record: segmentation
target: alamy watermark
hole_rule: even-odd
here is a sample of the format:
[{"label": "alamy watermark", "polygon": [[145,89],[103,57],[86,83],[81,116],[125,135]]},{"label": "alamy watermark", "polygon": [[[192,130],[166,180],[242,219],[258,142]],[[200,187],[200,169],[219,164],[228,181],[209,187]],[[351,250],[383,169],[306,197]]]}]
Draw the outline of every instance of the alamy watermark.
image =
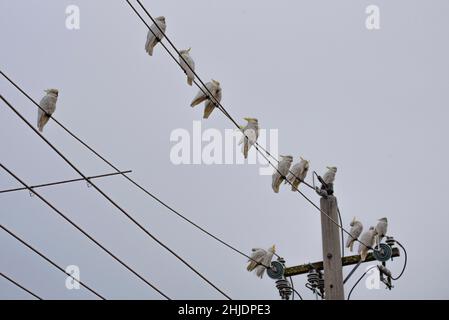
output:
[{"label": "alamy watermark", "polygon": [[65,281],[65,285],[68,290],[79,289],[80,289],[80,282],[79,284],[80,278],[80,268],[76,265],[68,265],[65,270],[67,274],[71,275],[72,276],[67,276]]},{"label": "alamy watermark", "polygon": [[[257,151],[255,145],[250,146],[247,159],[244,158],[242,150],[244,144],[238,145],[243,136],[242,132],[237,129],[225,129],[224,132],[215,128],[209,128],[202,131],[201,121],[193,121],[193,123],[191,131],[181,128],[174,129],[170,135],[170,140],[173,144],[170,151],[170,161],[176,165],[202,164],[209,165],[253,164],[260,165],[259,172],[260,175],[272,175],[273,169],[266,159]],[[273,157],[278,158],[278,129],[259,129],[259,135],[257,141],[260,146],[269,151]],[[263,154],[268,158],[264,151],[260,150]]]}]

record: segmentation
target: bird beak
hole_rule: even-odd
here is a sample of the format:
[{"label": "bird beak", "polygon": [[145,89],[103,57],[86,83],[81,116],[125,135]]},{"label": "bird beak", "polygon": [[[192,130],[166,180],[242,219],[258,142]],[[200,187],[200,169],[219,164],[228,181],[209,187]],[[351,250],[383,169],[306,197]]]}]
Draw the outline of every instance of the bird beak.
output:
[{"label": "bird beak", "polygon": [[276,248],[274,244],[272,247],[273,252],[277,251],[276,250]]},{"label": "bird beak", "polygon": [[244,118],[243,119],[249,122],[251,119],[252,118],[246,117]]},{"label": "bird beak", "polygon": [[190,46],[189,48],[185,51],[190,52],[191,48]]},{"label": "bird beak", "polygon": [[329,170],[332,168],[328,166],[326,168]]}]

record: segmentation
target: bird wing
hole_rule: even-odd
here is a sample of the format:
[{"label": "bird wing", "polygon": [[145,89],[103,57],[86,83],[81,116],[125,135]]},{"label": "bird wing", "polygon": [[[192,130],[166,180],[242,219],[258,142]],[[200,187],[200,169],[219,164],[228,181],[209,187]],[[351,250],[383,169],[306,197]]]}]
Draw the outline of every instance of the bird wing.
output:
[{"label": "bird wing", "polygon": [[201,103],[207,99],[208,99],[208,89],[213,95],[214,93],[214,86],[211,82],[207,82],[209,83],[206,83],[206,87],[199,91],[191,103],[191,107],[193,107]]}]

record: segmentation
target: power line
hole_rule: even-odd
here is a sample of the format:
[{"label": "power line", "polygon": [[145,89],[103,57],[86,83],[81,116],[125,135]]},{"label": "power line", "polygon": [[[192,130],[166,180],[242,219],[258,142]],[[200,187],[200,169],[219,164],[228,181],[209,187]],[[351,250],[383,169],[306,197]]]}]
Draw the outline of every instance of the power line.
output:
[{"label": "power line", "polygon": [[[204,87],[203,89],[194,79],[195,85],[205,94],[214,101],[212,101],[223,113],[243,134],[248,139],[246,135],[237,123],[230,115],[223,106],[220,101],[217,100],[194,70],[190,66],[180,54],[179,51],[170,39],[160,27],[152,16],[143,5],[140,0],[136,0],[139,5],[144,11],[158,29],[164,36],[171,46],[177,53],[191,71]],[[257,140],[254,145],[256,149],[281,176],[302,196],[318,210],[327,217],[330,221],[349,235],[351,234],[341,225],[332,218],[315,204],[303,193],[290,182],[279,170],[259,149],[260,148],[264,150],[268,154],[279,163],[279,161],[266,150],[259,145]],[[157,38],[158,38],[155,32],[150,27],[128,0],[126,0],[129,5],[135,13],[153,34]],[[180,63],[162,41],[161,39],[160,43],[178,65],[183,69]],[[310,188],[315,189],[309,184],[295,175],[289,170],[292,175]],[[368,248],[374,250],[376,250],[370,246],[365,244],[358,239],[355,240],[363,244]]]},{"label": "power line", "polygon": [[350,300],[351,295],[353,291],[359,283],[364,277],[368,272],[374,268],[377,268],[377,264],[376,266],[373,266],[366,270],[362,275],[356,282],[351,289],[348,295],[347,301],[348,300]]},{"label": "power line", "polygon": [[61,267],[54,262],[36,249],[22,239],[11,231],[2,225],[0,225],[1,230],[2,229],[17,240],[37,254],[52,265],[62,272],[66,275],[70,277],[99,298],[103,300],[107,300],[104,297],[88,286],[79,280],[75,278]]},{"label": "power line", "polygon": [[13,279],[4,274],[5,273],[0,272],[0,276],[1,276],[21,289],[34,297],[39,300],[43,300],[43,299],[28,289],[23,286]]},{"label": "power line", "polygon": [[[180,261],[185,265],[216,290],[228,299],[232,299],[197,270],[175,252],[171,249],[155,236],[151,233],[136,220],[125,210],[120,206],[101,189],[94,183],[90,182],[91,186],[96,190],[109,202],[120,211],[131,221],[146,234],[162,247],[168,251]],[[52,149],[74,170],[82,177],[87,180],[87,177],[69,160],[50,142],[42,135],[39,132],[20,112],[16,109],[0,94],[0,97],[11,110],[24,122]]]},{"label": "power line", "polygon": [[[41,195],[35,191],[33,191],[34,194],[60,216],[84,235],[114,259],[144,282],[146,284],[167,299],[169,300],[171,299],[155,286],[148,281],[130,267],[124,262],[112,253],[101,244],[93,237],[85,231],[70,219]],[[15,174],[1,163],[0,162],[0,167],[13,177],[27,189],[31,190],[29,186]]]},{"label": "power line", "polygon": [[403,249],[404,253],[404,263],[403,268],[399,275],[396,277],[390,277],[395,281],[402,277],[402,276],[404,273],[407,266],[407,252],[403,245],[398,241],[396,240],[394,241]]},{"label": "power line", "polygon": [[131,173],[132,171],[131,170],[127,170],[127,171],[112,173],[105,174],[92,176],[87,177],[87,180],[83,179],[85,178],[79,178],[54,182],[36,185],[31,186],[28,188],[24,187],[1,190],[0,189],[0,194],[25,190],[39,188],[52,186],[82,181],[86,181],[89,182],[90,179],[95,179],[107,177],[122,174]]},{"label": "power line", "polygon": [[[66,127],[54,117],[52,115],[51,119],[59,126],[71,136],[85,147],[91,152],[108,165],[119,173],[132,184],[166,208],[196,228],[232,250],[241,255],[256,263],[261,264],[260,262],[256,261],[249,256],[223,240],[216,236],[186,217],[163,201],[129,176],[123,173],[114,165],[91,147]],[[19,91],[41,110],[45,112],[45,110],[15,82],[2,71],[0,69],[0,74],[7,80]]]},{"label": "power line", "polygon": [[[195,70],[191,67],[180,53],[180,52],[171,40],[159,26],[151,15],[139,0],[137,2],[147,15],[152,21],[179,56],[190,70],[191,70],[195,77],[193,81],[198,88],[206,95],[212,99],[214,104],[236,127],[236,128],[240,130],[244,136],[248,139],[246,135],[235,120],[227,111],[221,103],[215,97],[210,91],[202,80],[198,75]],[[280,162],[256,141],[254,144],[255,149],[260,153],[269,164],[283,176],[279,171],[263,153],[258,149],[260,148],[274,160]],[[137,11],[131,4],[129,0],[126,0],[129,5],[135,13],[153,34],[157,39],[157,35],[155,33]],[[171,57],[179,66],[183,71],[183,67],[172,53],[161,40],[160,43]],[[293,175],[297,179],[309,187],[313,189],[313,187],[305,181],[297,176],[289,170],[289,173]],[[196,79],[198,79],[202,86],[197,83]]]}]

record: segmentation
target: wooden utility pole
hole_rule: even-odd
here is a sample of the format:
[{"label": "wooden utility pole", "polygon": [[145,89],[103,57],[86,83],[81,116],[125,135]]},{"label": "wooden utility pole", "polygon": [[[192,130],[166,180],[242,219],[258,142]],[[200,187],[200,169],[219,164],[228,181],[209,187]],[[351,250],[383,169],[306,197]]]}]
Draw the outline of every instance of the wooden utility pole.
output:
[{"label": "wooden utility pole", "polygon": [[337,200],[333,195],[328,196],[323,196],[320,201],[321,210],[329,216],[327,216],[321,212],[322,241],[323,255],[324,283],[325,300],[344,300],[344,293],[342,267],[342,262],[340,242],[340,236],[339,227],[330,220],[338,221]]}]

